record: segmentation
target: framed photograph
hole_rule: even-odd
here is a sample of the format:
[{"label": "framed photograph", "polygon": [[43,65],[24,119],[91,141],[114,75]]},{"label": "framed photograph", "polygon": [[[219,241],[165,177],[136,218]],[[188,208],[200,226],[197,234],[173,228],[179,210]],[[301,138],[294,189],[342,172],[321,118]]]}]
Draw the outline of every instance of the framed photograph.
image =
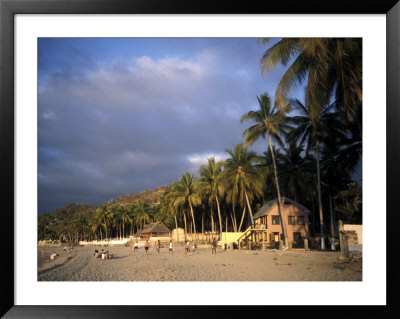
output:
[{"label": "framed photograph", "polygon": [[1,169],[3,213],[3,264],[1,313],[5,318],[132,317],[245,315],[249,311],[260,314],[308,316],[312,310],[331,311],[345,317],[355,312],[347,306],[354,306],[358,314],[374,313],[382,316],[399,314],[395,291],[398,276],[393,268],[397,240],[393,230],[398,221],[395,204],[399,156],[399,91],[400,3],[394,1],[298,1],[234,4],[175,1],[0,1],[1,36],[0,113]]}]

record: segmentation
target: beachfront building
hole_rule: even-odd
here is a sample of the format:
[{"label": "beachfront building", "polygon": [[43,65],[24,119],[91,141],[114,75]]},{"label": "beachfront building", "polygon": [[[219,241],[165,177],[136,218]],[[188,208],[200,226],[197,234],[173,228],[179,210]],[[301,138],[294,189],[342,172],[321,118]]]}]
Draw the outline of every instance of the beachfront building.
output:
[{"label": "beachfront building", "polygon": [[170,237],[170,229],[161,222],[156,222],[145,225],[143,229],[139,230],[138,231],[135,235],[136,238],[140,236],[140,240],[149,240],[151,236],[152,237]]},{"label": "beachfront building", "polygon": [[[279,241],[283,240],[281,219],[278,210],[278,200],[275,199],[268,202],[259,209],[253,216],[254,222],[254,226],[248,229],[241,239],[250,239],[254,243],[258,243],[263,242],[263,244],[270,248],[279,248]],[[282,204],[283,215],[286,220],[287,231],[289,246],[292,248],[298,248],[303,247],[304,241],[305,238],[309,238],[309,219],[310,211],[302,205],[286,197],[282,197]]]}]

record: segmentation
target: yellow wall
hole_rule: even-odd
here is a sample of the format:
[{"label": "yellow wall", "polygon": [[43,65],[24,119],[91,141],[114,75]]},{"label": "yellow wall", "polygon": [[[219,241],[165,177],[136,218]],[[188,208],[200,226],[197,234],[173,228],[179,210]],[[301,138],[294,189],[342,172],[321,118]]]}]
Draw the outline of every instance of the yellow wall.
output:
[{"label": "yellow wall", "polygon": [[343,225],[344,229],[345,230],[352,230],[356,232],[357,234],[358,240],[358,244],[362,244],[362,225],[345,224]]},{"label": "yellow wall", "polygon": [[238,240],[240,236],[241,236],[245,233],[243,232],[222,232],[222,238],[221,240],[223,244],[228,243],[228,244],[233,242],[237,243]]}]

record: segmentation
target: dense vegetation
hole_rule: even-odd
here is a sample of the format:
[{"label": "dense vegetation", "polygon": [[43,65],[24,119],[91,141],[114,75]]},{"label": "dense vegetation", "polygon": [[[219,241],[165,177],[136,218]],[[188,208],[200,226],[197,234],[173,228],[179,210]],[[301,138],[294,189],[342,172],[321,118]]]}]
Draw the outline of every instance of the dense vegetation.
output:
[{"label": "dense vegetation", "polygon": [[[159,200],[152,205],[134,196],[122,203],[107,203],[69,216],[67,207],[56,220],[47,213],[39,217],[39,238],[61,238],[65,236],[67,240],[98,239],[113,237],[124,237],[135,232],[148,222],[161,220],[170,228],[183,227],[186,232],[221,232],[226,229],[230,231],[240,231],[253,222],[253,215],[266,201],[277,198],[279,210],[281,214],[282,196],[289,197],[312,210],[311,223],[311,232],[320,234],[322,240],[330,231],[330,218],[362,223],[361,186],[351,178],[361,159],[362,135],[362,78],[361,39],[281,39],[267,50],[261,59],[261,67],[264,74],[278,64],[285,65],[287,69],[276,89],[274,101],[270,97],[271,92],[262,92],[258,98],[258,109],[249,111],[239,121],[252,124],[243,133],[244,142],[226,149],[227,157],[226,161],[216,162],[214,158],[208,158],[208,164],[200,167],[198,177],[185,173],[177,181],[158,191]],[[260,138],[265,140],[265,152],[259,155],[247,148]],[[304,100],[291,96],[291,88],[297,84],[305,84]],[[282,223],[282,228],[286,245],[286,223]],[[270,43],[271,39],[261,39],[260,43]]]}]

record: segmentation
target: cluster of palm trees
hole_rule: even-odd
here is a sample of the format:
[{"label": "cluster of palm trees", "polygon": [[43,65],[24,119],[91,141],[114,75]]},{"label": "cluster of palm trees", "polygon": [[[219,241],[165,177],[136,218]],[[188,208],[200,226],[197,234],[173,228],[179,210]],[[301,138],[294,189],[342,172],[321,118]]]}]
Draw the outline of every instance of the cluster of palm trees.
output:
[{"label": "cluster of palm trees", "polygon": [[145,225],[155,220],[159,220],[158,208],[144,201],[138,200],[127,206],[120,205],[104,204],[94,211],[89,211],[87,214],[83,213],[78,213],[74,215],[66,222],[61,224],[60,228],[48,226],[52,221],[45,218],[41,218],[39,224],[39,239],[43,239],[53,237],[71,242],[99,240],[114,238],[125,238],[135,233]]},{"label": "cluster of palm trees", "polygon": [[[314,208],[314,197],[317,198],[321,244],[321,248],[325,250],[324,206],[329,202],[332,223],[332,201],[343,199],[349,188],[359,189],[356,198],[361,199],[360,188],[352,187],[351,175],[354,171],[361,158],[362,98],[362,44],[361,39],[324,38],[326,39],[281,39],[267,50],[261,60],[262,69],[265,74],[279,63],[288,67],[276,89],[274,104],[267,92],[258,97],[259,108],[243,115],[240,122],[249,121],[254,124],[243,132],[244,144],[238,143],[233,150],[225,149],[230,156],[227,160],[217,163],[214,158],[208,158],[208,165],[200,167],[198,179],[187,173],[170,186],[162,202],[162,211],[174,215],[176,226],[178,226],[177,217],[182,214],[186,231],[187,217],[191,216],[194,232],[196,232],[196,219],[193,212],[194,207],[201,205],[203,213],[205,207],[209,208],[211,227],[214,232],[214,208],[218,211],[219,233],[223,228],[221,202],[224,207],[223,214],[226,219],[226,228],[230,217],[233,231],[241,231],[246,210],[253,225],[252,203],[257,202],[262,204],[267,199],[278,198],[278,212],[283,220],[281,190],[287,196],[306,204],[311,203]],[[261,157],[245,148],[261,138],[267,138],[267,150]],[[305,83],[305,95],[304,102],[290,95],[291,89],[296,83]],[[282,222],[282,230],[285,246],[288,246],[286,223]],[[236,212],[238,208],[243,210],[239,225],[237,223]],[[260,43],[269,44],[273,39],[261,39]],[[360,206],[350,205],[355,210],[360,210]],[[202,214],[202,226],[204,223],[204,213]],[[350,204],[344,200],[343,206]]]},{"label": "cluster of palm trees", "polygon": [[[67,233],[70,238],[83,239],[117,236],[124,237],[128,229],[130,234],[152,220],[164,220],[170,228],[183,226],[186,234],[209,231],[220,233],[224,230],[241,231],[245,227],[254,223],[253,211],[269,200],[277,198],[284,242],[288,246],[286,223],[282,208],[282,195],[293,199],[313,210],[312,230],[320,232],[321,248],[325,249],[326,220],[333,222],[335,214],[349,219],[361,217],[361,187],[350,178],[361,160],[362,134],[362,44],[361,39],[323,38],[280,39],[266,51],[261,60],[261,67],[264,74],[277,65],[282,64],[287,68],[274,93],[274,102],[267,92],[258,97],[258,110],[246,112],[239,121],[252,123],[243,133],[244,142],[225,150],[228,156],[226,160],[218,162],[212,156],[208,160],[208,164],[201,166],[197,178],[187,172],[178,180],[167,187],[158,206],[152,207],[140,201],[129,207],[104,205],[88,216],[77,215],[71,220]],[[266,138],[266,150],[261,156],[248,149],[259,138]],[[291,96],[291,88],[297,84],[305,84],[305,93],[302,99]],[[266,44],[277,40],[261,38],[260,42]],[[326,217],[326,210],[330,210],[330,217]],[[319,214],[313,214],[317,207]],[[331,228],[332,237],[335,231]]]}]

